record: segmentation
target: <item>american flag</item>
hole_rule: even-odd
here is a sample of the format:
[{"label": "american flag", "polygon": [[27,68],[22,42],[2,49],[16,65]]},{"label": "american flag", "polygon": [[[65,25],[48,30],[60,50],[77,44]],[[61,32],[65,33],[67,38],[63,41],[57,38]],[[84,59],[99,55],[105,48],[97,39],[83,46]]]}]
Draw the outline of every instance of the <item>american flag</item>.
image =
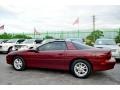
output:
[{"label": "american flag", "polygon": [[4,25],[2,25],[1,27],[0,25],[0,30],[3,30],[4,29]]},{"label": "american flag", "polygon": [[79,16],[73,23],[73,25],[78,24],[79,24]]}]

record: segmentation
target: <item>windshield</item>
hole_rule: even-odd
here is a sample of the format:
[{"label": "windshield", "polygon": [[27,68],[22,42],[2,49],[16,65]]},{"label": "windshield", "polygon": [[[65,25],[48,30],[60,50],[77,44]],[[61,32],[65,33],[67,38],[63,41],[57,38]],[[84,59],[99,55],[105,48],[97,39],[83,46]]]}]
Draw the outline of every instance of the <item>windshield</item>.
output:
[{"label": "windshield", "polygon": [[16,43],[18,39],[11,39],[6,42],[7,43]]},{"label": "windshield", "polygon": [[108,39],[104,40],[106,39],[102,40],[98,40],[94,43],[97,45],[115,45],[116,44],[114,40],[110,39],[106,40]]},{"label": "windshield", "polygon": [[24,41],[23,44],[27,44],[25,43],[30,44],[31,44],[35,42],[35,40],[33,39],[28,39]]}]

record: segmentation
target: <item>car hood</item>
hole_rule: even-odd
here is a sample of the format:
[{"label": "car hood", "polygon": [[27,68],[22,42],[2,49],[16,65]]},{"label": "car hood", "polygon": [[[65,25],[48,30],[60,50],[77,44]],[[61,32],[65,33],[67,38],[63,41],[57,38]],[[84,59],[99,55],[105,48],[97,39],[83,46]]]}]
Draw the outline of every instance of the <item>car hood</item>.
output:
[{"label": "car hood", "polygon": [[1,46],[10,45],[14,45],[16,43],[2,43],[1,45],[0,43]]}]

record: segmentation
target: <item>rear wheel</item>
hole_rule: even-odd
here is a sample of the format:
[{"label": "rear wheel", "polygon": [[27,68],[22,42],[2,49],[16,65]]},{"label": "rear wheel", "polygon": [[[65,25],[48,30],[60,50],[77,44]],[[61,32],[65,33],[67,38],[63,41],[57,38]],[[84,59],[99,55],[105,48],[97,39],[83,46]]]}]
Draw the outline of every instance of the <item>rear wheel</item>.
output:
[{"label": "rear wheel", "polygon": [[24,58],[19,57],[15,57],[13,61],[13,68],[18,71],[21,71],[25,69],[25,63],[23,59]]},{"label": "rear wheel", "polygon": [[70,67],[72,73],[75,77],[82,78],[87,78],[92,72],[92,68],[90,63],[84,60],[80,60],[82,59],[74,61],[71,65],[71,69]]}]

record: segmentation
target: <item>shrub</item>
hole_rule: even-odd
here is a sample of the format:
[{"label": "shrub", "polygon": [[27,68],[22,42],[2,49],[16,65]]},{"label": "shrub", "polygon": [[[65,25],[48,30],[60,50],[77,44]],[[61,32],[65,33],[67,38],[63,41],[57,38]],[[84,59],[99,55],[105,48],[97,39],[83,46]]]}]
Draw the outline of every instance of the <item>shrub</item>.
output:
[{"label": "shrub", "polygon": [[45,36],[44,40],[45,39],[53,39],[53,37],[51,36],[47,36],[49,35]]},{"label": "shrub", "polygon": [[87,45],[91,45],[91,46],[95,43],[96,39],[101,38],[99,37],[104,36],[102,31],[98,30],[91,32],[86,38],[85,40]]},{"label": "shrub", "polygon": [[21,39],[19,38],[26,39],[31,39],[32,37],[22,34],[18,34],[14,35],[6,33],[4,33],[0,35],[0,39]]}]

